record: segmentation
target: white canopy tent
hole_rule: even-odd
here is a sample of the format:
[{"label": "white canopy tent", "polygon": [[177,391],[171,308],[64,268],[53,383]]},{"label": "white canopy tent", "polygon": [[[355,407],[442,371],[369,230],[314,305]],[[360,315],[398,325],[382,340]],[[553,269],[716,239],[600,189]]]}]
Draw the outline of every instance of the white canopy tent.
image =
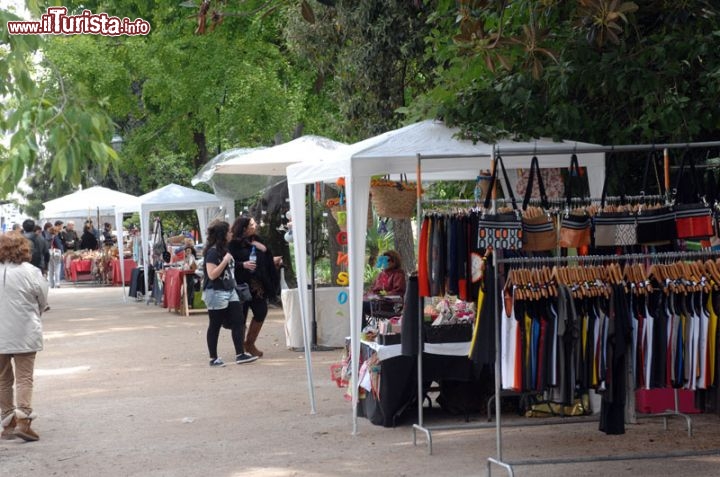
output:
[{"label": "white canopy tent", "polygon": [[[296,268],[298,272],[298,289],[305,289],[308,277],[298,271],[306,269],[305,235],[305,184],[321,181],[334,181],[339,177],[345,177],[347,204],[347,225],[349,265],[349,277],[362,277],[365,263],[365,242],[367,210],[371,175],[407,173],[409,178],[421,167],[421,180],[475,180],[480,170],[490,169],[492,159],[497,149],[525,147],[530,150],[537,148],[539,154],[543,147],[567,147],[567,153],[554,155],[539,155],[540,167],[568,167],[573,150],[582,143],[542,141],[525,142],[502,141],[494,145],[456,139],[458,130],[433,120],[426,120],[365,140],[342,149],[336,158],[288,166],[287,171],[291,210],[293,215]],[[361,278],[351,278],[349,287],[351,356],[359,356],[360,346],[359,334],[361,325],[363,285]],[[591,193],[599,195],[605,177],[604,153],[577,154],[580,167],[587,167]],[[528,168],[533,154],[504,157],[503,161],[507,169]],[[353,433],[357,432],[357,392],[353,392]],[[358,362],[353,359],[352,382],[353,389],[357,390],[358,376]],[[301,313],[309,316],[307,299],[300,293]],[[314,409],[314,396],[311,373],[308,377],[312,404]],[[306,360],[311,359],[306,347]]]},{"label": "white canopy tent", "polygon": [[93,186],[43,203],[44,208],[39,215],[44,220],[96,217],[96,215],[105,216],[115,216],[116,208],[120,207],[134,209],[131,211],[140,211],[137,207],[137,197],[132,195],[99,186]]},{"label": "white canopy tent", "polygon": [[282,144],[265,148],[240,148],[224,151],[206,164],[191,181],[192,185],[202,182],[211,184],[217,195],[239,199],[247,197],[274,185],[285,179],[287,166],[298,162],[331,157],[345,144],[323,137],[311,135],[305,135]]},{"label": "white canopy tent", "polygon": [[[119,257],[123,257],[122,243],[123,231],[123,213],[140,212],[138,197],[128,194],[99,186],[94,186],[44,203],[44,208],[40,216],[46,220],[59,219],[84,218],[97,216],[104,217],[114,217],[118,239]],[[119,260],[122,278],[123,299],[125,299],[124,260]],[[99,228],[101,224],[96,224]]]},{"label": "white canopy tent", "polygon": [[[137,198],[139,207],[140,219],[141,243],[142,247],[141,260],[145,266],[150,249],[148,232],[152,229],[149,215],[154,212],[165,211],[190,210],[196,210],[198,216],[201,238],[205,233],[209,222],[220,215],[224,219],[234,216],[234,205],[232,200],[219,198],[209,193],[174,184],[169,184]],[[145,290],[148,291],[149,274],[145,272],[144,277]],[[116,212],[120,214],[128,211],[122,208]],[[124,283],[124,266],[121,270]]]}]

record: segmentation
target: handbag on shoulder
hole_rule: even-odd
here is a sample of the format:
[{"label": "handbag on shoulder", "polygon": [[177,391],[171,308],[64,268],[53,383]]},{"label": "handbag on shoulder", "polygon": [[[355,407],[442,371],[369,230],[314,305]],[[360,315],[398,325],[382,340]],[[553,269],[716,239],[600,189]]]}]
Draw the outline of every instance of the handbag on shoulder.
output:
[{"label": "handbag on shoulder", "polygon": [[[557,231],[553,220],[548,211],[549,205],[544,184],[539,165],[538,157],[534,156],[531,161],[529,175],[522,206],[522,239],[523,249],[527,251],[549,251],[555,249],[558,243]],[[527,209],[531,198],[535,175],[537,175],[537,179],[540,196],[540,208],[534,207]]]},{"label": "handbag on shoulder", "polygon": [[561,219],[559,246],[563,248],[578,248],[584,246],[590,245],[591,240],[591,221],[590,217],[584,209],[572,209],[572,179],[573,175],[580,176],[580,170],[577,155],[572,153],[570,165],[568,172],[568,179],[566,189],[566,209]]},{"label": "handbag on shoulder", "polygon": [[[523,245],[522,238],[522,225],[521,216],[501,157],[497,156],[484,203],[483,210],[478,217],[477,247],[484,249],[490,248],[497,249],[521,249]],[[498,167],[502,170],[504,178],[513,207],[513,211],[508,213],[489,213],[491,197],[497,180]]]}]

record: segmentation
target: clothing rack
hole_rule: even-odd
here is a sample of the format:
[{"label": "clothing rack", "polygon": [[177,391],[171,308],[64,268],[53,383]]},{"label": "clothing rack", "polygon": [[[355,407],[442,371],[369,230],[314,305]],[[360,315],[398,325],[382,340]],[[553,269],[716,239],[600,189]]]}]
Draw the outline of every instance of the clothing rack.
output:
[{"label": "clothing rack", "polygon": [[[491,292],[495,294],[495,347],[495,396],[501,396],[501,362],[499,310],[499,301],[502,297],[498,290],[498,265],[509,264],[541,265],[550,263],[557,264],[563,263],[567,264],[588,262],[593,263],[623,260],[628,261],[651,260],[655,263],[670,260],[688,260],[696,258],[716,257],[717,253],[707,250],[696,251],[654,253],[641,253],[621,255],[596,255],[565,257],[538,257],[522,258],[518,257],[504,258],[498,258],[496,253],[493,253],[493,260],[496,288]],[[487,475],[491,476],[492,463],[505,468],[510,476],[514,476],[513,465],[532,465],[533,461],[511,462],[503,461],[502,423],[500,399],[496,397],[495,402],[496,453],[497,457],[488,457],[487,468]],[[688,425],[688,436],[692,435],[692,423],[690,417],[678,411],[678,392],[676,388],[675,393],[675,408],[657,416],[664,418],[665,429],[667,430],[667,418],[674,416],[684,417]],[[600,457],[595,460],[586,456],[578,459],[563,459],[561,463],[579,463],[599,461],[605,460]],[[643,458],[665,458],[666,454],[647,455]]]},{"label": "clothing rack", "polygon": [[[494,144],[491,156],[493,170],[496,165],[496,156],[501,154],[506,156],[523,155],[552,155],[563,154],[633,152],[644,151],[657,151],[664,152],[664,176],[665,188],[669,191],[669,163],[668,150],[673,149],[705,148],[720,147],[720,140],[711,142],[675,143],[632,145],[577,145],[565,144],[561,147],[543,147],[523,148],[504,147]],[[439,426],[429,427],[424,425],[423,414],[423,363],[422,352],[424,345],[422,333],[418,333],[418,340],[417,375],[418,379],[417,390],[418,422],[412,427],[413,439],[413,444],[417,446],[417,432],[421,431],[426,435],[428,446],[428,453],[432,455],[432,430],[443,430],[479,428],[487,428],[488,424],[457,426]],[[495,424],[497,437],[497,459],[488,458],[488,476],[493,463],[506,467],[511,476],[513,475],[512,466],[502,461],[501,420],[497,419]],[[444,154],[433,154],[425,155],[417,153],[416,178],[418,183],[422,183],[422,159],[451,159],[461,156]],[[500,363],[499,358],[499,324],[495,310],[496,340],[496,357],[495,362],[496,396],[500,396],[498,385]],[[422,217],[422,195],[419,187],[416,199],[416,217]],[[497,417],[499,417],[500,399],[495,399]],[[418,320],[422,322],[422,313],[423,307],[419,306],[419,313]],[[577,259],[579,257],[556,257],[560,260]],[[473,198],[458,202],[477,203]],[[532,260],[543,260],[547,263],[548,258],[537,258]],[[493,196],[493,210],[497,201]],[[667,199],[666,195],[660,195],[659,199]],[[639,196],[648,199],[656,196]],[[497,261],[496,254],[493,254],[493,261]],[[497,274],[497,262],[493,272]],[[419,303],[422,304],[423,297],[419,297]],[[516,259],[528,263],[527,259]],[[420,226],[417,231],[419,242]],[[656,254],[648,258],[657,258]],[[618,256],[614,256],[613,260],[618,260]]]}]

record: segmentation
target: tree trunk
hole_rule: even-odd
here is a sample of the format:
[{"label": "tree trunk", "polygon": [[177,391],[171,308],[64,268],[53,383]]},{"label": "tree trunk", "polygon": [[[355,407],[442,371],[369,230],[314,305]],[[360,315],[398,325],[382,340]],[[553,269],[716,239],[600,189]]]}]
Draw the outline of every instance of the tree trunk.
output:
[{"label": "tree trunk", "polygon": [[403,263],[403,268],[407,274],[416,270],[415,243],[413,232],[411,224],[411,219],[393,219],[393,226],[395,249],[400,255]]}]

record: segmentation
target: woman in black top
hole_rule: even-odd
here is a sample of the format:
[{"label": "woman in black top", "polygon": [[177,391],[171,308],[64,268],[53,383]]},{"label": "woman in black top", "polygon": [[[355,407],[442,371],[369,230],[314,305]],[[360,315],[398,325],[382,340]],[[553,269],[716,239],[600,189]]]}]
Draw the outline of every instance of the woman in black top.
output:
[{"label": "woman in black top", "polygon": [[228,242],[231,237],[228,223],[223,221],[216,221],[211,224],[208,229],[204,254],[204,284],[203,298],[208,308],[209,322],[206,337],[211,367],[221,367],[225,365],[223,361],[217,354],[217,346],[220,330],[224,323],[228,324],[231,330],[231,334],[236,353],[236,364],[250,363],[258,359],[244,351],[243,343],[245,323],[242,317],[242,308],[235,288],[234,271],[234,260],[227,247]]},{"label": "woman in black top", "polygon": [[81,237],[80,246],[80,250],[98,250],[98,243],[97,239],[92,230],[92,224],[86,223],[84,227],[83,233]]},{"label": "woman in black top", "polygon": [[[253,315],[244,344],[246,351],[254,356],[263,357],[263,352],[255,347],[255,343],[268,312],[268,299],[276,297],[278,292],[278,276],[273,257],[269,249],[256,234],[257,226],[254,218],[238,217],[232,227],[232,239],[228,247],[235,260],[235,272],[238,282],[248,283],[253,300],[243,303],[243,321],[247,320],[248,311],[252,309]],[[254,246],[257,258],[256,262],[250,261],[250,254]]]}]

